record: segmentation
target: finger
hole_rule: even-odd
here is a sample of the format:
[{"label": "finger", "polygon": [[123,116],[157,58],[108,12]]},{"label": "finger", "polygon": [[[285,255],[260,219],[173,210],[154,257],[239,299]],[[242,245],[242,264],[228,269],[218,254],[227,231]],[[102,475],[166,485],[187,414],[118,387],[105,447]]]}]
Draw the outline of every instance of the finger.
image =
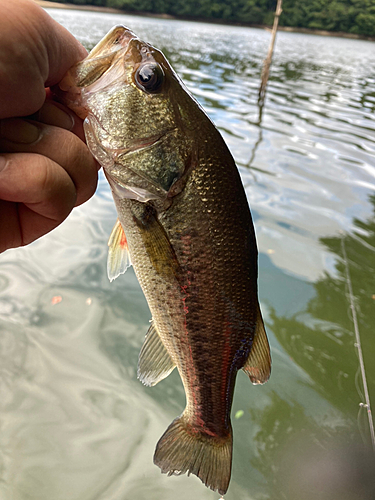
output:
[{"label": "finger", "polygon": [[44,42],[48,52],[48,59],[49,63],[48,68],[48,74],[44,83],[47,88],[60,82],[68,70],[76,63],[82,60],[87,56],[88,52],[78,40],[65,28],[49,16],[50,31],[53,33],[45,33]]},{"label": "finger", "polygon": [[73,181],[77,192],[76,206],[86,201],[94,194],[97,184],[97,175],[98,165],[92,156],[87,147],[78,137],[69,131],[61,128],[42,124],[38,122],[20,119],[9,119],[0,121],[0,150],[7,153],[33,153],[44,156],[62,167]]},{"label": "finger", "polygon": [[45,102],[38,112],[26,117],[30,120],[34,120],[46,124],[62,128],[70,131],[77,135],[85,143],[85,137],[83,127],[83,120],[77,116],[74,112],[62,104],[52,100],[49,90],[47,88],[47,98]]},{"label": "finger", "polygon": [[0,199],[0,253],[10,248],[15,248],[23,245],[23,241],[18,214],[18,204]]},{"label": "finger", "polygon": [[20,203],[16,203],[3,200],[0,200],[0,254],[8,249],[27,245],[56,228],[65,218],[65,217],[60,220],[56,219],[51,219],[36,212],[29,207]]},{"label": "finger", "polygon": [[0,216],[0,244],[6,248],[27,244],[55,228],[64,220],[76,204],[76,191],[73,181],[65,170],[49,158],[36,154],[18,153],[0,155],[0,198],[2,198]]},{"label": "finger", "polygon": [[40,7],[35,2],[28,0],[12,0],[11,2],[1,1],[0,30],[0,45],[4,48],[0,52],[0,66],[2,73],[12,77],[2,79],[0,87],[0,118],[29,115],[37,111],[42,105],[45,99],[44,87],[58,83],[70,67],[75,63],[84,58],[87,53],[81,44],[68,31],[55,21]]}]

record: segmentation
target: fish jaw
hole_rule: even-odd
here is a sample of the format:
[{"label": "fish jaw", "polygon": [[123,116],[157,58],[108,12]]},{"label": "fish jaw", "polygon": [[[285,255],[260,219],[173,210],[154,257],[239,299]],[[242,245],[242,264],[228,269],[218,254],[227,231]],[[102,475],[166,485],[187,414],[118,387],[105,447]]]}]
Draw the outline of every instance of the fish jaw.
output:
[{"label": "fish jaw", "polygon": [[111,80],[101,78],[106,72],[113,65],[115,60],[121,58],[128,49],[130,41],[138,38],[132,31],[121,25],[112,28],[108,34],[94,47],[86,58],[72,66],[61,81],[51,89],[56,99],[62,102],[75,112],[80,118],[85,119],[88,114],[90,109],[87,105],[87,93],[98,91],[99,87],[93,87],[94,83],[100,79],[102,87],[107,86],[114,82],[119,75],[112,74]]},{"label": "fish jaw", "polygon": [[89,55],[85,59],[86,61],[92,59],[103,56],[103,54],[107,54],[110,52],[114,53],[124,49],[126,50],[129,44],[132,39],[140,39],[130,29],[122,25],[117,25],[112,28],[102,40],[90,51]]}]

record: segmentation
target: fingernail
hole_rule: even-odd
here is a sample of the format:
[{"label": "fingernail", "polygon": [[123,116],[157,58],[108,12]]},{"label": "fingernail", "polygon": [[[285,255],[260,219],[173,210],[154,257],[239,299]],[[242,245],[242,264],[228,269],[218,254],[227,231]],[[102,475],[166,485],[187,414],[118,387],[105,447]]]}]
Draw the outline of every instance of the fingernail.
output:
[{"label": "fingernail", "polygon": [[50,101],[46,101],[43,105],[38,114],[38,120],[46,124],[59,127],[67,130],[71,130],[74,125],[74,121],[72,116],[56,105]]},{"label": "fingernail", "polygon": [[6,157],[0,155],[0,172],[4,169],[8,162],[7,158],[4,158]]},{"label": "fingernail", "polygon": [[9,119],[5,119],[0,122],[0,137],[15,143],[30,144],[36,142],[40,136],[40,129],[36,126],[30,122],[17,118],[13,118]]}]

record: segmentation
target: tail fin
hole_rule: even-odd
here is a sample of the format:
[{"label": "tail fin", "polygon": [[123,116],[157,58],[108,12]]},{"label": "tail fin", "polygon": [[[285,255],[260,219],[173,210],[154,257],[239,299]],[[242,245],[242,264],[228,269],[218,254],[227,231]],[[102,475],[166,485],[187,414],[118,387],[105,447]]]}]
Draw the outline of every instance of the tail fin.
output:
[{"label": "tail fin", "polygon": [[161,472],[169,475],[194,474],[208,487],[222,495],[227,492],[231,474],[232,452],[232,433],[231,428],[227,437],[221,437],[213,436],[191,426],[184,414],[172,422],[157,444],[154,456],[154,463],[160,467]]}]

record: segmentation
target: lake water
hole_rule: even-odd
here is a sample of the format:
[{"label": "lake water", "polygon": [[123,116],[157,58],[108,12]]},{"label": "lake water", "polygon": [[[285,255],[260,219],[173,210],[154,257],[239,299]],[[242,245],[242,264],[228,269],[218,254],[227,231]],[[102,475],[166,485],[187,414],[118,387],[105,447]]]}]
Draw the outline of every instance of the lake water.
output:
[{"label": "lake water", "polygon": [[[351,295],[361,340],[370,398],[375,406],[375,163],[375,45],[370,42],[279,32],[261,123],[256,99],[261,68],[271,35],[263,30],[117,15],[52,9],[47,12],[71,31],[89,50],[113,25],[122,23],[165,52],[173,66],[219,128],[237,162],[253,214],[259,249],[259,288],[261,305],[272,349],[273,371],[268,384],[254,388],[243,373],[238,376],[233,407],[234,451],[232,482],[225,500],[355,500],[369,500],[375,497],[371,442],[357,352]],[[94,198],[76,210],[60,228],[26,248],[8,251],[0,256],[0,500],[159,500],[218,499],[219,495],[207,490],[196,477],[165,477],[152,462],[155,444],[168,425],[184,409],[184,391],[176,372],[154,388],[145,388],[136,378],[137,357],[150,321],[149,310],[132,269],[111,284],[106,277],[107,238],[117,217],[108,186],[102,175]]]}]

